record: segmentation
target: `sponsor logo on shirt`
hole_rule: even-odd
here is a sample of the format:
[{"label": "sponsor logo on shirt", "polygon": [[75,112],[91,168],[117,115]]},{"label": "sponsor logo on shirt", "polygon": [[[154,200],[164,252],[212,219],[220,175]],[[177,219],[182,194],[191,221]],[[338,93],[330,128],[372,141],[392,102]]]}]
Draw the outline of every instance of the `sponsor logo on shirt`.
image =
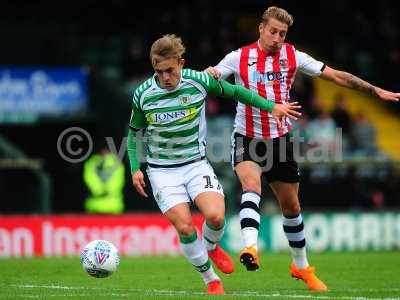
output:
[{"label": "sponsor logo on shirt", "polygon": [[256,71],[252,73],[252,81],[258,83],[263,83],[266,85],[271,85],[275,82],[284,83],[285,81],[285,76],[281,73],[283,72],[268,72],[264,73],[257,71]]},{"label": "sponsor logo on shirt", "polygon": [[182,121],[190,120],[196,117],[197,113],[197,111],[194,107],[189,109],[179,110],[175,111],[165,112],[154,112],[148,113],[146,114],[146,118],[149,124],[165,124],[176,121]]}]

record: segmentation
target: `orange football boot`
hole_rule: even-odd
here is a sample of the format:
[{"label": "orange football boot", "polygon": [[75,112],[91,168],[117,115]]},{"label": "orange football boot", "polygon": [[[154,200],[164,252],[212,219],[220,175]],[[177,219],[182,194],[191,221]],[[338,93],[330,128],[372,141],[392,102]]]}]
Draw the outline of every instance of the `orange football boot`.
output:
[{"label": "orange football boot", "polygon": [[215,280],[210,282],[207,284],[207,293],[210,294],[216,294],[214,295],[221,294],[219,295],[225,294],[224,288],[222,282],[219,280]]},{"label": "orange football boot", "polygon": [[231,274],[234,270],[234,264],[232,258],[217,244],[215,249],[211,251],[208,252],[208,255],[218,269],[222,272],[226,274]]},{"label": "orange football boot", "polygon": [[303,280],[306,284],[310,290],[318,292],[328,291],[328,289],[326,285],[315,275],[315,267],[308,266],[307,268],[302,269],[298,269],[294,263],[292,263],[290,267],[290,270],[291,276],[297,279]]},{"label": "orange football boot", "polygon": [[258,269],[260,265],[259,260],[257,253],[257,251],[254,247],[250,246],[251,247],[246,247],[240,252],[239,257],[241,263],[245,266],[248,271],[254,271]]}]

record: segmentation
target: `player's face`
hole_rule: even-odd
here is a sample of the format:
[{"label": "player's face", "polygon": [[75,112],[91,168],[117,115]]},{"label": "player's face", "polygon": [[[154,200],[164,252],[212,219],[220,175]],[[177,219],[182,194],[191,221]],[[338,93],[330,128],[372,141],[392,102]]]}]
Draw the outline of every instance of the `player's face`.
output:
[{"label": "player's face", "polygon": [[181,71],[183,67],[184,63],[184,59],[169,58],[161,61],[154,65],[154,69],[157,75],[159,81],[160,87],[169,90],[173,90],[178,84],[180,80],[181,75]]},{"label": "player's face", "polygon": [[269,52],[276,52],[280,50],[285,40],[288,29],[288,25],[277,20],[272,17],[267,23],[263,22],[259,25],[260,41],[261,47],[265,50]]}]

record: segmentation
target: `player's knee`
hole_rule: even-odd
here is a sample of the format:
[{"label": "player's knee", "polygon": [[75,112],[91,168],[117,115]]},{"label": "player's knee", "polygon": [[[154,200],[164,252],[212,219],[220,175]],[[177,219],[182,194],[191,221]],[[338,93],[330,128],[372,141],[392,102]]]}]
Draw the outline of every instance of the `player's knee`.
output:
[{"label": "player's knee", "polygon": [[224,226],[224,215],[222,214],[215,213],[214,215],[208,216],[206,220],[208,224],[209,224],[215,228],[220,228]]},{"label": "player's knee", "polygon": [[244,177],[241,183],[242,183],[242,190],[245,191],[251,191],[261,194],[261,182],[260,178],[254,177],[246,177],[245,179]]},{"label": "player's knee", "polygon": [[195,230],[195,228],[192,222],[181,222],[178,224],[176,224],[176,229],[179,235],[188,236],[192,235]]},{"label": "player's knee", "polygon": [[301,210],[301,209],[299,201],[288,201],[286,205],[283,208],[282,206],[283,214],[286,216],[296,216],[300,214]]}]

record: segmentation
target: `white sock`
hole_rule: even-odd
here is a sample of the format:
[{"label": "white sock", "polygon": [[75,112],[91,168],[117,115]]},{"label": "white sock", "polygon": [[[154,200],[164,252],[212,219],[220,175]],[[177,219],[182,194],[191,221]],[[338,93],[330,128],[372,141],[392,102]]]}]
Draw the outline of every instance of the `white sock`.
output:
[{"label": "white sock", "polygon": [[213,268],[208,257],[208,253],[201,240],[197,239],[197,233],[195,230],[192,235],[188,236],[184,236],[180,235],[180,242],[183,252],[186,257],[200,274],[202,277],[205,284],[215,280],[219,280],[218,276],[213,269]]},{"label": "white sock", "polygon": [[205,220],[202,227],[203,233],[203,243],[207,250],[207,251],[211,251],[215,249],[216,248],[216,244],[220,241],[224,233],[224,226],[225,228],[224,223],[221,228],[216,228],[209,225]]},{"label": "white sock", "polygon": [[308,267],[309,265],[307,258],[306,249],[306,244],[304,226],[301,214],[297,216],[293,217],[287,217],[283,216],[283,228],[286,236],[288,240],[292,255],[293,260],[298,269],[302,269]]},{"label": "white sock", "polygon": [[241,228],[243,242],[246,247],[250,247],[251,246],[257,249],[257,245],[258,235],[260,220],[260,213],[259,209],[260,197],[257,193],[253,192],[243,192],[241,198],[240,213],[239,213]]}]

